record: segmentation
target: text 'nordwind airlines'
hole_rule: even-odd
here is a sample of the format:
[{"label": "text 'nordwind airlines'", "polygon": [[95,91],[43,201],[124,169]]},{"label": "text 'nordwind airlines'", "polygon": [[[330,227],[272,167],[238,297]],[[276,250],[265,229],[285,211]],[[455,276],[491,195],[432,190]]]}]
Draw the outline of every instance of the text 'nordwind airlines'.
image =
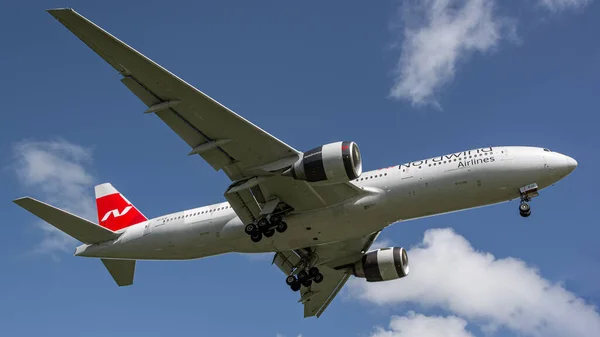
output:
[{"label": "text 'nordwind airlines'", "polygon": [[171,260],[194,259],[232,252],[253,253],[273,252],[273,263],[280,268],[291,291],[299,291],[305,317],[321,315],[351,275],[375,282],[402,278],[410,274],[407,251],[400,247],[368,250],[383,229],[392,223],[519,199],[519,214],[527,218],[531,213],[529,202],[541,190],[564,178],[578,166],[571,157],[544,148],[528,147],[488,147],[469,150],[367,172],[363,172],[361,154],[357,143],[341,141],[316,147],[305,152],[298,151],[243,118],[171,73],[71,9],[56,9],[49,12],[122,75],[121,82],[148,107],[146,113],[156,115],[190,146],[189,155],[199,155],[215,169],[223,171],[233,182],[223,193],[226,201],[149,219],[108,182],[95,187],[99,225],[30,197],[18,198],[15,203],[83,243],[74,254],[78,256],[100,258],[118,285],[132,285],[136,260]]}]

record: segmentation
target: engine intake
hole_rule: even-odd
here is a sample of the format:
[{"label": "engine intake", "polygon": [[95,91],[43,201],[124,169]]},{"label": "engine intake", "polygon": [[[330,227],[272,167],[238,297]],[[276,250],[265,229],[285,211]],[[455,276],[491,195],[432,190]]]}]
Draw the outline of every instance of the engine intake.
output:
[{"label": "engine intake", "polygon": [[402,278],[409,274],[409,265],[407,251],[403,248],[397,247],[379,249],[366,253],[361,260],[355,263],[353,269],[353,274],[357,277],[365,278],[369,282],[373,282],[384,281]]},{"label": "engine intake", "polygon": [[358,146],[355,142],[345,141],[327,144],[310,150],[304,153],[301,159],[294,164],[289,170],[283,174],[292,176],[294,179],[312,182],[318,182],[337,183],[346,182],[358,178],[362,173],[362,163],[360,151]]}]

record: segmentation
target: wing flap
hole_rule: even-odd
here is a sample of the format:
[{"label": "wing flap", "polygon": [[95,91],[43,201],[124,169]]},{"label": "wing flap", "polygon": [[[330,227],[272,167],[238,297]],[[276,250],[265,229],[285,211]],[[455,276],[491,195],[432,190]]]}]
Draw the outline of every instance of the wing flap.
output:
[{"label": "wing flap", "polygon": [[65,233],[84,243],[90,244],[104,242],[117,238],[119,234],[98,225],[90,221],[50,205],[29,197],[25,197],[14,200],[13,202]]}]

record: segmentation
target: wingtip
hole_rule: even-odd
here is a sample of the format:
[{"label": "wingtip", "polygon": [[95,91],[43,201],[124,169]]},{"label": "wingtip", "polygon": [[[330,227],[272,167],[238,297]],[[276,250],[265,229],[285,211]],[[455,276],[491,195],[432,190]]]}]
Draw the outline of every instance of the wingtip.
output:
[{"label": "wingtip", "polygon": [[23,201],[32,199],[32,198],[28,196],[23,196],[25,197],[20,197],[16,199],[12,200],[15,204],[20,205],[21,202]]},{"label": "wingtip", "polygon": [[67,12],[76,13],[74,9],[70,8],[53,8],[51,9],[47,9],[46,11],[54,17],[58,19],[60,15],[65,13]]},{"label": "wingtip", "polygon": [[66,11],[74,11],[73,8],[67,7],[63,8],[52,8],[45,10],[50,13]]}]

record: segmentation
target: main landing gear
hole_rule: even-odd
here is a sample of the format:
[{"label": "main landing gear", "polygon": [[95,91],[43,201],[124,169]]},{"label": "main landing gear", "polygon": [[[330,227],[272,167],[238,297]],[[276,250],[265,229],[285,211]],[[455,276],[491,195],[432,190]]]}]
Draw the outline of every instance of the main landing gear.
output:
[{"label": "main landing gear", "polygon": [[520,195],[521,201],[519,207],[519,212],[522,217],[529,217],[531,214],[531,209],[529,203],[532,198],[539,195],[538,190],[538,185],[535,183],[533,183],[520,188]]},{"label": "main landing gear", "polygon": [[297,275],[297,277],[293,275],[289,275],[286,279],[286,284],[294,291],[299,291],[302,286],[306,287],[310,287],[314,281],[316,283],[321,283],[324,278],[317,267],[312,267],[308,269],[308,273],[306,270],[301,270]]},{"label": "main landing gear", "polygon": [[276,231],[283,234],[287,229],[287,224],[285,223],[280,215],[275,214],[267,218],[262,218],[250,224],[246,225],[245,230],[246,234],[248,234],[253,242],[259,242],[263,237],[263,235],[268,238],[273,236]]},{"label": "main landing gear", "polygon": [[299,291],[302,285],[308,289],[313,283],[321,283],[325,279],[323,275],[316,266],[318,259],[318,257],[312,249],[308,248],[293,251],[300,257],[300,261],[292,268],[290,275],[286,277],[286,284],[294,291]]}]

